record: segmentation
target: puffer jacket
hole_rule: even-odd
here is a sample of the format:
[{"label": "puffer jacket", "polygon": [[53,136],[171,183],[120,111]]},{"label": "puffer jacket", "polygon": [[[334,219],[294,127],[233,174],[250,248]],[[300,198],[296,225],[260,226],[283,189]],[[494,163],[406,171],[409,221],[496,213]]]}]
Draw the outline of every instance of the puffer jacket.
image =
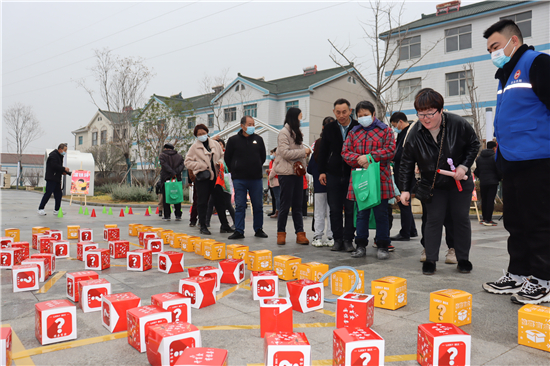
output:
[{"label": "puffer jacket", "polygon": [[297,161],[301,161],[305,169],[306,165],[306,154],[303,145],[296,144],[289,126],[286,123],[278,135],[277,153],[273,167],[274,172],[278,175],[295,175],[294,168],[294,163]]},{"label": "puffer jacket", "polygon": [[479,156],[476,160],[476,168],[474,172],[476,176],[480,181],[480,185],[497,185],[502,178],[501,173],[498,171],[495,159],[495,152],[491,149],[486,149],[481,152]]},{"label": "puffer jacket", "polygon": [[223,152],[219,143],[219,142],[208,137],[208,143],[211,151],[209,152],[205,147],[203,143],[197,140],[192,144],[185,158],[184,163],[187,169],[192,171],[196,177],[199,172],[207,170],[210,171],[210,180],[214,180],[215,173],[212,169],[211,160],[217,169],[218,169],[220,162],[223,162]]},{"label": "puffer jacket", "polygon": [[182,156],[174,150],[168,149],[162,152],[159,159],[161,165],[160,180],[161,182],[165,182],[169,180],[175,175],[178,181],[182,181],[182,173],[184,165]]},{"label": "puffer jacket", "polygon": [[59,183],[61,182],[61,177],[65,171],[65,167],[63,167],[63,154],[62,156],[56,148],[49,154],[47,159],[46,166],[45,181],[53,181]]},{"label": "puffer jacket", "polygon": [[[474,162],[480,147],[480,143],[472,126],[463,118],[454,114],[443,112],[445,120],[445,126],[441,123],[440,131],[437,137],[438,141],[436,144],[430,132],[421,123],[417,123],[410,127],[410,131],[403,152],[399,174],[399,187],[402,191],[411,192],[415,166],[417,162],[421,175],[421,181],[431,187],[436,169],[451,170],[447,160],[452,157],[455,167],[462,165],[468,168],[468,180],[461,182],[465,191],[474,187],[471,177],[470,168]],[[435,182],[435,189],[456,189],[456,184],[453,178],[445,175],[437,174]],[[438,167],[436,167],[443,128],[445,129],[445,137],[441,156]]]}]

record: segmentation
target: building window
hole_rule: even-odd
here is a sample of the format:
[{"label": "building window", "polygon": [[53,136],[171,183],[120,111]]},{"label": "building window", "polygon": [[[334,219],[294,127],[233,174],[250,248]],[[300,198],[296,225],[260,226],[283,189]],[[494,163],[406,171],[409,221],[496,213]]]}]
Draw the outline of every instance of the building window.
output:
[{"label": "building window", "polygon": [[98,133],[96,132],[92,132],[92,146],[97,146],[98,142]]},{"label": "building window", "polygon": [[356,84],[356,80],[353,76],[349,76],[347,80],[350,84],[351,83]]},{"label": "building window", "polygon": [[520,30],[524,38],[532,36],[531,29],[532,11],[528,11],[521,13],[502,17],[499,19],[511,19],[516,23]]},{"label": "building window", "polygon": [[100,115],[97,120],[100,121],[102,120],[102,118]]},{"label": "building window", "polygon": [[230,122],[235,121],[237,117],[236,118],[237,113],[236,111],[236,107],[232,107],[234,108],[228,108],[224,109],[224,121],[226,122]]},{"label": "building window", "polygon": [[245,90],[245,85],[243,84],[241,84],[241,90]]},{"label": "building window", "polygon": [[414,101],[415,97],[417,93],[421,88],[421,78],[413,78],[415,79],[402,80],[398,81],[399,98],[401,101],[405,101],[409,102]]},{"label": "building window", "polygon": [[188,129],[194,129],[194,128],[196,125],[196,117],[191,117],[187,119]]},{"label": "building window", "polygon": [[81,145],[83,144],[83,136],[79,136],[78,139],[78,144]]},{"label": "building window", "polygon": [[399,55],[399,60],[406,60],[421,57],[421,36],[414,36],[416,37],[411,37],[403,39],[401,43]]},{"label": "building window", "polygon": [[102,130],[100,136],[101,142],[99,143],[103,144],[106,144],[107,142],[107,130]]},{"label": "building window", "polygon": [[244,108],[244,115],[246,116],[250,116],[256,118],[257,118],[257,104],[251,104],[249,105],[245,105]]},{"label": "building window", "polygon": [[299,107],[299,101],[297,100],[293,101],[290,101],[285,103],[286,111],[287,111],[292,107],[300,108]]},{"label": "building window", "polygon": [[464,26],[445,30],[445,38],[446,52],[450,52],[472,48],[471,31],[471,25]]},{"label": "building window", "polygon": [[214,127],[214,114],[208,114],[207,119],[208,126],[206,127],[212,128],[210,127]]},{"label": "building window", "polygon": [[468,71],[457,72],[446,74],[446,81],[447,88],[446,96],[455,96],[466,95],[468,92],[468,84],[472,82],[471,73],[468,69]]},{"label": "building window", "polygon": [[240,86],[238,83],[235,88],[235,91],[239,91],[240,87]]}]

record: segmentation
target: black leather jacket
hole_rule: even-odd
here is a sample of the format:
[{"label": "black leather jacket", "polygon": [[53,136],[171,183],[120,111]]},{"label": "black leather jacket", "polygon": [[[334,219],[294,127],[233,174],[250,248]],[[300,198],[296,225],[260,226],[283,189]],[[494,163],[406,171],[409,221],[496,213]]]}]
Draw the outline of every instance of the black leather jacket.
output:
[{"label": "black leather jacket", "polygon": [[[438,142],[436,143],[430,132],[419,122],[412,127],[404,147],[399,174],[399,185],[403,191],[410,192],[414,174],[415,163],[417,163],[421,174],[421,180],[431,187],[436,170],[436,165],[439,153],[439,149],[443,128],[445,132],[442,154],[437,169],[451,170],[446,158],[452,158],[455,166],[464,165],[469,169],[467,173],[469,180],[461,182],[463,189],[467,190],[473,188],[473,181],[471,177],[470,168],[474,162],[480,147],[480,143],[472,126],[463,118],[454,114],[443,112],[446,126],[441,125],[440,131],[437,137]],[[456,183],[452,177],[436,174],[435,189],[456,189]]]}]

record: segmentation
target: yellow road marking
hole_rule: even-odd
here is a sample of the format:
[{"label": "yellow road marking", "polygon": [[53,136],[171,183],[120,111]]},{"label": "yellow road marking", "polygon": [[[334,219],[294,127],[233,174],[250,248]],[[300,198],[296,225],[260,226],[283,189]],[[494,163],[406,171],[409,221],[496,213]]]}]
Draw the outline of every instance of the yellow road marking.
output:
[{"label": "yellow road marking", "polygon": [[66,271],[60,271],[57,273],[42,286],[43,287],[39,289],[37,293],[46,293],[59,279],[65,275]]},{"label": "yellow road marking", "polygon": [[322,309],[318,310],[316,310],[316,312],[324,314],[330,316],[335,317],[336,315],[336,313],[328,310]]},{"label": "yellow road marking", "polygon": [[293,324],[293,327],[296,328],[310,328],[329,327],[334,327],[337,325],[334,323],[299,323],[297,324]]},{"label": "yellow road marking", "polygon": [[134,242],[130,242],[128,243],[134,246],[140,247],[140,248],[142,247],[138,244],[132,243]]},{"label": "yellow road marking", "polygon": [[[27,356],[23,356],[16,359],[14,356],[26,351],[22,343],[19,338],[15,332],[12,327],[12,359],[14,360],[16,366],[33,366],[35,365],[31,358]],[[11,327],[9,324],[3,324],[2,327]]]},{"label": "yellow road marking", "polygon": [[240,284],[232,287],[217,295],[216,298],[217,301],[228,295],[241,288],[243,288],[248,285],[248,284],[250,280],[246,280]]},{"label": "yellow road marking", "polygon": [[253,329],[260,329],[260,325],[227,325],[223,326],[197,326],[198,329],[203,330],[224,330]]},{"label": "yellow road marking", "polygon": [[[416,354],[410,354],[406,355],[385,356],[385,362],[411,361],[416,360]],[[333,364],[333,360],[331,359],[327,359],[323,360],[316,360],[312,361],[312,366],[329,366]],[[263,366],[266,364],[262,363],[250,363],[246,365],[249,366]]]}]

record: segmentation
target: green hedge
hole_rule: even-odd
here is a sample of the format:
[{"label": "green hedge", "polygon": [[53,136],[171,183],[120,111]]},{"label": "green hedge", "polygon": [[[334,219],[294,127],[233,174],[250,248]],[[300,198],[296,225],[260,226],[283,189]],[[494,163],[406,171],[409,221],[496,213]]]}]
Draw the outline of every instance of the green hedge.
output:
[{"label": "green hedge", "polygon": [[138,202],[146,202],[157,201],[157,195],[153,193],[148,193],[147,188],[143,187],[139,187],[121,186],[115,185],[111,190],[111,196],[113,200],[121,201]]}]

